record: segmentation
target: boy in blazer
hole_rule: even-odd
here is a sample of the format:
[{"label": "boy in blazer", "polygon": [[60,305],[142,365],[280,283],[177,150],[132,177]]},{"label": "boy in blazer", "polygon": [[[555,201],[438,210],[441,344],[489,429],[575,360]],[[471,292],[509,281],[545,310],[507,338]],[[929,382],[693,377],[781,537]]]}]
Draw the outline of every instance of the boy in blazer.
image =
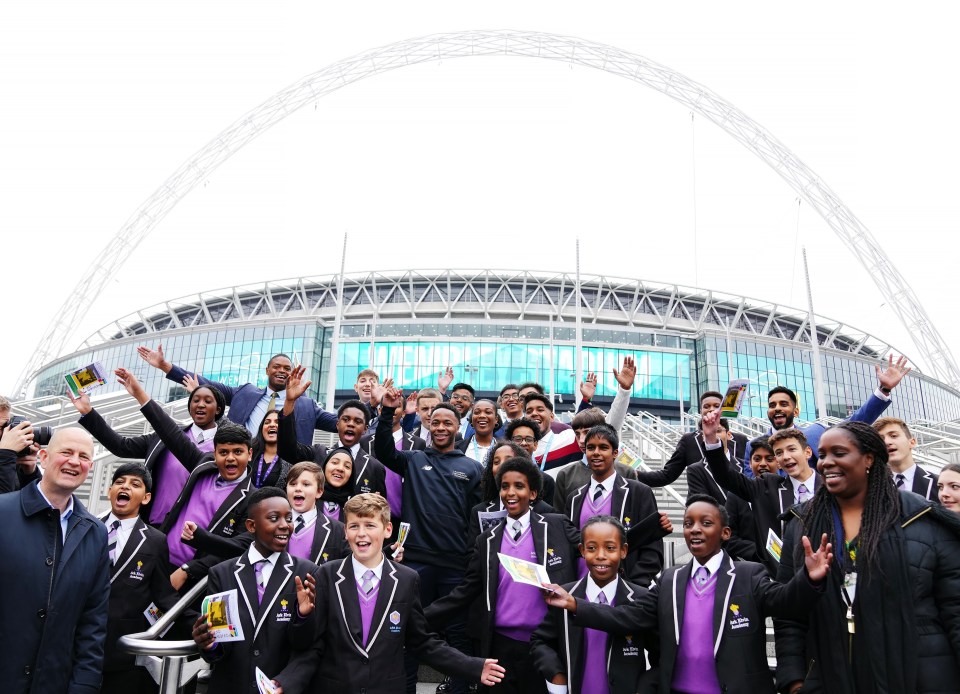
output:
[{"label": "boy in blazer", "polygon": [[[630,552],[626,562],[626,572],[629,579],[642,586],[648,586],[663,567],[663,544],[658,534],[641,539],[633,528],[646,519],[659,516],[656,500],[650,487],[638,481],[622,478],[613,466],[619,447],[619,437],[608,425],[602,424],[592,428],[586,435],[585,444],[586,457],[591,474],[591,481],[577,489],[567,500],[564,514],[576,528],[582,528],[590,517],[601,515],[612,515],[627,529]],[[586,576],[588,566],[580,558],[578,577]]]},{"label": "boy in blazer", "polygon": [[108,494],[112,510],[101,517],[108,531],[108,552],[110,563],[110,595],[108,611],[102,694],[121,694],[156,691],[156,685],[145,670],[135,666],[135,656],[118,651],[117,642],[121,636],[144,631],[150,623],[144,613],[151,608],[164,612],[176,605],[178,596],[169,582],[169,556],[165,536],[139,518],[140,509],[151,501],[152,477],[142,464],[126,463],[116,468]]},{"label": "boy in blazer", "polygon": [[238,612],[245,639],[241,642],[217,643],[204,614],[194,624],[193,635],[203,658],[214,665],[208,688],[209,694],[257,694],[255,667],[287,692],[303,692],[315,668],[312,648],[315,634],[314,612],[317,568],[313,563],[291,556],[286,550],[292,528],[292,514],[284,493],[274,487],[264,487],[251,493],[249,517],[244,522],[254,539],[247,551],[237,558],[220,563],[210,570],[208,589],[211,594],[234,589],[238,591]]},{"label": "boy in blazer", "polygon": [[351,498],[345,506],[347,539],[352,551],[351,557],[328,563],[320,569],[317,593],[316,619],[318,672],[314,680],[316,694],[331,692],[365,692],[369,694],[396,694],[406,689],[404,650],[413,650],[420,660],[443,672],[480,681],[491,687],[501,681],[504,671],[495,660],[469,657],[446,644],[428,630],[419,599],[419,577],[415,571],[385,558],[382,545],[391,532],[389,506],[383,497],[373,494],[361,494]]},{"label": "boy in blazer", "polygon": [[[531,637],[531,654],[536,668],[554,692],[564,687],[569,694],[580,694],[585,691],[609,694],[634,694],[640,690],[640,678],[645,669],[644,644],[637,634],[628,637],[610,636],[604,632],[583,628],[565,611],[549,607],[546,617]],[[617,519],[611,516],[597,516],[590,519],[581,531],[580,551],[589,569],[588,575],[563,587],[574,597],[602,604],[618,605],[635,602],[645,593],[644,589],[619,577],[619,569],[627,554],[626,531]]]},{"label": "boy in blazer", "polygon": [[514,582],[501,564],[498,554],[502,553],[544,566],[549,576],[557,582],[570,582],[576,578],[576,557],[580,534],[566,518],[556,514],[540,515],[529,509],[541,489],[542,472],[529,458],[514,458],[501,463],[497,476],[501,498],[508,515],[504,520],[479,536],[463,581],[447,596],[432,603],[425,612],[429,625],[438,629],[465,612],[478,597],[482,607],[480,623],[472,624],[472,632],[480,634],[480,655],[498,659],[505,667],[507,674],[498,692],[542,692],[544,684],[529,658],[530,636],[546,614],[546,607],[539,598],[539,588]]},{"label": "boy in blazer", "polygon": [[730,536],[725,510],[712,497],[701,495],[689,499],[683,523],[685,541],[693,557],[690,563],[665,570],[659,582],[636,602],[606,606],[575,598],[559,586],[547,585],[546,603],[572,612],[578,625],[621,635],[634,634],[644,630],[656,630],[660,641],[659,692],[727,691],[776,694],[775,682],[766,660],[765,616],[806,615],[811,602],[817,598],[833,557],[825,534],[815,554],[805,537],[805,573],[797,573],[788,584],[778,584],[771,579],[762,565],[749,562],[734,562],[722,549],[722,543]]},{"label": "boy in blazer", "polygon": [[888,463],[897,489],[905,489],[921,496],[930,501],[939,503],[938,490],[938,476],[918,466],[913,458],[913,450],[917,442],[906,423],[901,419],[893,417],[883,417],[874,422],[873,427],[884,440],[889,454]]}]

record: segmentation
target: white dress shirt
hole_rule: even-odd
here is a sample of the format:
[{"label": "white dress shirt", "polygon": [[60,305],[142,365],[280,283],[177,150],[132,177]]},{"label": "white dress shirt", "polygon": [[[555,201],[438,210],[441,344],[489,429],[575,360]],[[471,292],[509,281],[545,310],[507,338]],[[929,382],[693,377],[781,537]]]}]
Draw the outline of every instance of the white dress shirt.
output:
[{"label": "white dress shirt", "polygon": [[709,578],[715,575],[719,570],[724,558],[724,552],[720,551],[708,560],[705,564],[701,564],[698,558],[694,558],[689,579],[687,580],[693,580],[694,575],[699,567],[703,566],[707,569]]},{"label": "white dress shirt", "polygon": [[[912,491],[913,484],[917,469],[917,465],[915,463],[907,469],[901,472],[905,479],[903,490]],[[899,474],[891,469],[892,477],[896,485],[896,475]]]},{"label": "white dress shirt", "polygon": [[598,485],[603,484],[603,490],[601,496],[601,500],[605,500],[609,496],[613,489],[614,479],[616,475],[616,470],[612,467],[607,477],[599,481],[591,477],[590,486],[588,492],[588,498],[592,501]]},{"label": "white dress shirt", "polygon": [[137,516],[125,519],[119,519],[111,512],[108,516],[105,522],[108,532],[114,521],[120,520],[120,525],[117,531],[117,540],[115,554],[116,558],[120,556],[131,533],[139,517]]},{"label": "white dress shirt", "polygon": [[215,425],[206,430],[202,429],[194,423],[191,426],[190,431],[195,442],[204,442],[212,440],[216,433],[218,427]]},{"label": "white dress shirt", "polygon": [[[245,425],[250,432],[255,436],[259,435],[259,428],[262,421],[266,414],[270,399],[273,393],[268,386],[265,392],[252,411]],[[275,409],[278,411],[282,409],[286,398],[285,390],[276,392]]]},{"label": "white dress shirt", "polygon": [[280,555],[279,551],[266,556],[262,555],[256,547],[255,541],[250,546],[248,552],[248,560],[251,566],[255,565],[257,562],[265,559],[268,563],[261,569],[261,575],[265,588],[269,583],[269,581]]},{"label": "white dress shirt", "polygon": [[373,571],[374,577],[378,584],[381,579],[384,562],[383,555],[381,555],[381,559],[376,567],[367,567],[357,560],[356,557],[351,555],[351,559],[354,573],[357,585],[362,587],[362,577],[365,572],[369,570]]},{"label": "white dress shirt", "polygon": [[795,502],[799,502],[799,487],[802,483],[806,488],[810,496],[807,498],[811,500],[815,492],[816,474],[811,471],[810,476],[805,480],[801,481],[792,477],[788,477],[790,480],[793,487],[794,497]]}]

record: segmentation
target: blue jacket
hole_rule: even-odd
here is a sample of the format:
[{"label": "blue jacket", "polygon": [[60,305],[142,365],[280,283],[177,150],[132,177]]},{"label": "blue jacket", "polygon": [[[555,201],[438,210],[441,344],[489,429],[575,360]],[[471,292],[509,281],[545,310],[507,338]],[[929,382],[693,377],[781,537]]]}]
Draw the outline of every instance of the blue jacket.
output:
[{"label": "blue jacket", "polygon": [[[215,387],[220,390],[229,406],[229,410],[226,416],[231,421],[245,426],[247,421],[258,403],[266,392],[266,388],[259,388],[251,382],[234,388],[199,376],[200,384]],[[312,445],[314,428],[330,432],[336,432],[337,417],[335,413],[327,412],[315,401],[306,397],[299,397],[295,403],[294,416],[296,424],[297,440],[306,445]],[[174,364],[166,378],[180,384],[187,374],[196,375],[191,373]],[[251,431],[251,436],[256,436],[259,432]],[[282,402],[278,402],[278,406],[282,406]]]},{"label": "blue jacket", "polygon": [[43,498],[35,482],[17,492],[0,496],[0,584],[0,655],[0,687],[5,694],[96,694],[100,689],[110,590],[106,529],[75,497],[65,542],[58,547],[57,534],[61,533],[59,515]]}]

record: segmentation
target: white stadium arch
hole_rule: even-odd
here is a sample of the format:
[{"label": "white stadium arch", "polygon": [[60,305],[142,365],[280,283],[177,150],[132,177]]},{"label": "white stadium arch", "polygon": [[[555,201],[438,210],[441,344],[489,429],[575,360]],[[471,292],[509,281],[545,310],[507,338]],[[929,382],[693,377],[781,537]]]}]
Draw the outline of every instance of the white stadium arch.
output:
[{"label": "white stadium arch", "polygon": [[803,200],[813,207],[870,274],[886,301],[910,333],[928,371],[938,379],[956,387],[960,386],[960,372],[951,352],[912,289],[864,225],[814,172],[763,127],[706,87],[665,66],[614,47],[572,37],[526,31],[493,30],[441,33],[402,41],[368,51],[330,65],[285,88],[229,126],[179,168],[136,210],[83,275],[43,334],[31,359],[20,375],[15,392],[22,394],[41,366],[60,354],[76,326],[114,273],[167,213],[193,188],[242,147],[293,112],[327,94],[365,78],[410,65],[454,58],[497,55],[548,59],[598,69],[653,88],[716,124],[777,172]]}]

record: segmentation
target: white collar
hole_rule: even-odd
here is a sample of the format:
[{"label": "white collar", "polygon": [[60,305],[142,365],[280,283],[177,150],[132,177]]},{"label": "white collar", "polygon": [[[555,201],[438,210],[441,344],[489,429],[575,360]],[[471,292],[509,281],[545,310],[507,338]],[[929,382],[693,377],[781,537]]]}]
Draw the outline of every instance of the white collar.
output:
[{"label": "white collar", "polygon": [[377,566],[372,568],[366,566],[361,563],[351,554],[351,560],[356,581],[359,583],[362,579],[363,574],[368,570],[372,570],[376,579],[381,581],[382,572],[384,564],[384,559],[382,554],[381,559]]},{"label": "white collar", "polygon": [[799,487],[801,484],[805,486],[808,492],[812,495],[815,493],[816,475],[811,469],[811,475],[804,481],[800,481],[792,477],[788,477],[792,483],[795,497],[799,498]]},{"label": "white collar", "polygon": [[725,557],[725,552],[721,550],[709,560],[708,560],[706,564],[701,564],[697,558],[693,558],[690,578],[692,581],[693,575],[700,566],[705,566],[708,572],[709,577],[714,576],[719,570]]},{"label": "white collar", "polygon": [[511,535],[514,533],[514,523],[519,521],[521,525],[521,532],[523,532],[529,527],[531,518],[531,513],[529,509],[526,513],[518,519],[514,519],[508,516],[505,519],[506,523],[506,527]]},{"label": "white collar", "polygon": [[605,596],[607,600],[607,604],[613,604],[619,582],[619,576],[602,588],[599,587],[588,573],[586,577],[586,584],[585,588],[587,599],[592,603],[596,603],[598,595],[602,592]]},{"label": "white collar", "polygon": [[392,432],[394,443],[399,442],[403,437],[403,431],[402,427]]},{"label": "white collar", "polygon": [[359,438],[357,442],[349,448],[352,458],[355,462],[357,460],[358,454],[360,447],[360,442]]},{"label": "white collar", "polygon": [[311,510],[303,513],[294,515],[294,524],[296,524],[297,516],[302,516],[306,527],[310,526],[317,520],[318,516],[318,509],[316,504]]},{"label": "white collar", "polygon": [[279,552],[274,552],[266,556],[262,555],[256,547],[255,542],[251,542],[247,555],[250,565],[252,566],[258,562],[264,560],[268,561],[272,567],[275,567],[280,554]]},{"label": "white collar", "polygon": [[891,469],[893,479],[896,480],[896,474],[901,474],[905,477],[904,489],[908,490],[912,490],[913,483],[917,469],[917,464],[915,463],[908,468],[900,473],[896,472]]},{"label": "white collar", "polygon": [[120,529],[127,531],[131,530],[138,520],[138,516],[134,516],[126,519],[120,519],[115,516],[111,510],[104,524],[109,528],[115,520],[120,522]]},{"label": "white collar", "polygon": [[589,490],[591,498],[597,486],[603,483],[604,489],[604,494],[611,491],[613,488],[613,478],[617,475],[615,467],[611,467],[609,474],[602,480],[598,481],[591,476],[590,486]]},{"label": "white collar", "polygon": [[220,474],[218,469],[215,478],[215,482],[219,480],[223,481],[222,487],[230,486],[234,486],[242,482],[246,479],[250,471],[248,466],[239,478],[230,481],[224,480]]},{"label": "white collar", "polygon": [[202,437],[203,442],[212,441],[217,431],[218,427],[215,423],[212,428],[206,430],[202,429],[193,422],[190,429],[191,434],[196,441]]}]

